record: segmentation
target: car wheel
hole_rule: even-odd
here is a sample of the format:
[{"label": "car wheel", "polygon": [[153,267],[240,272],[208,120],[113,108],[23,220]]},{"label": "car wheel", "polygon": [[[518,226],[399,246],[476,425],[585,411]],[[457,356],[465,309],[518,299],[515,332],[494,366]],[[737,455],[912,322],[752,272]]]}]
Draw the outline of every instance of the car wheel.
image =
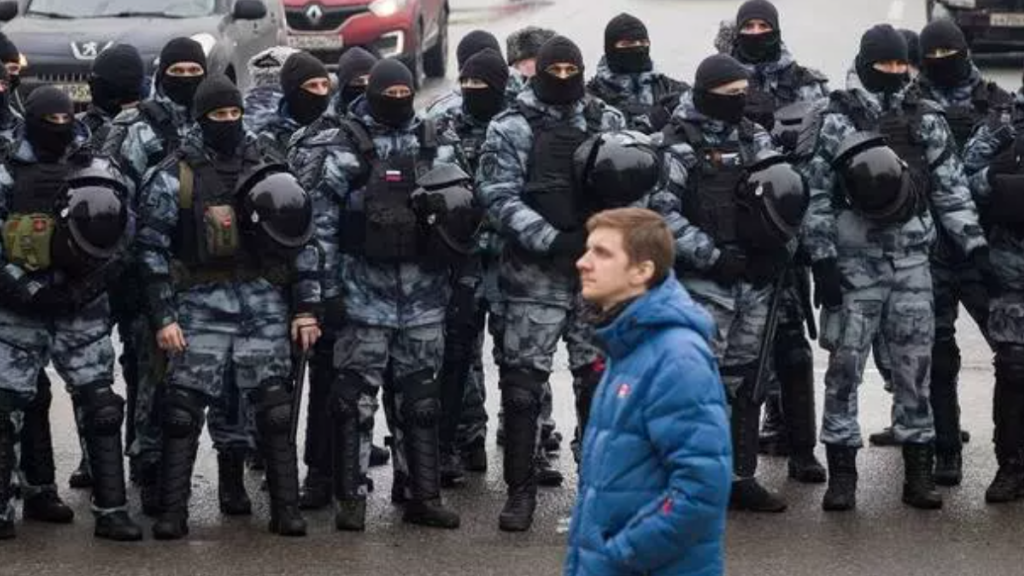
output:
[{"label": "car wheel", "polygon": [[448,57],[449,43],[448,36],[448,9],[446,5],[439,19],[439,28],[436,44],[426,52],[424,59],[424,70],[427,77],[432,78],[443,78],[446,73],[446,68]]}]

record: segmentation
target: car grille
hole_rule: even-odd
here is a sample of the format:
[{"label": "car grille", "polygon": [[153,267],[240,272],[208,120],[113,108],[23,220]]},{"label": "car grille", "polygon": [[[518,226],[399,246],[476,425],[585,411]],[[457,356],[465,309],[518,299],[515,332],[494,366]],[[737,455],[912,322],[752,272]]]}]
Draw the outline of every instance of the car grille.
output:
[{"label": "car grille", "polygon": [[42,74],[32,74],[31,76],[36,82],[44,84],[57,84],[80,83],[88,83],[89,77],[89,73],[46,73]]},{"label": "car grille", "polygon": [[347,7],[333,8],[320,6],[323,14],[316,22],[308,16],[310,5],[296,9],[290,9],[286,11],[287,24],[291,30],[307,32],[328,31],[336,30],[352,17],[369,11],[366,7]]},{"label": "car grille", "polygon": [[1024,11],[1024,0],[979,0],[976,4],[976,9],[981,9],[1015,11]]}]

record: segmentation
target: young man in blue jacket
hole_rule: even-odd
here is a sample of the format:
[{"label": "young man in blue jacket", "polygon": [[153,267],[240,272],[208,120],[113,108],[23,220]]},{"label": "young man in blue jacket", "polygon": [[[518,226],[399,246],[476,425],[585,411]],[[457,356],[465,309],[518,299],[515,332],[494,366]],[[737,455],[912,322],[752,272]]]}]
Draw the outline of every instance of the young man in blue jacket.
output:
[{"label": "young man in blue jacket", "polygon": [[584,298],[600,310],[596,333],[608,360],[606,371],[594,398],[584,438],[577,503],[573,514],[565,576],[628,575],[717,576],[723,574],[723,539],[732,473],[729,421],[723,387],[709,342],[714,331],[712,318],[694,302],[672,273],[674,259],[673,236],[661,217],[648,210],[628,208],[599,213],[588,221],[587,251],[577,263]]}]

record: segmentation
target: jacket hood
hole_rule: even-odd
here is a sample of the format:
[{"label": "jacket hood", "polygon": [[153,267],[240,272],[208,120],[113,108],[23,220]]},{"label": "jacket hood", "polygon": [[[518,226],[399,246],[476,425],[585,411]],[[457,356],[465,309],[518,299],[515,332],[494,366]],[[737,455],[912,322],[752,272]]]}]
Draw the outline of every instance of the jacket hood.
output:
[{"label": "jacket hood", "polygon": [[586,100],[585,98],[575,103],[568,105],[561,105],[557,106],[544,103],[539,100],[532,88],[527,88],[518,95],[515,102],[521,107],[532,109],[537,111],[547,116],[560,120],[573,117],[577,115],[582,114],[585,107]]},{"label": "jacket hood", "polygon": [[633,350],[647,342],[654,333],[673,328],[685,328],[696,332],[709,343],[714,332],[714,322],[708,313],[693,301],[688,293],[672,273],[667,279],[630,304],[611,323],[596,330],[596,334],[606,353],[612,358],[620,358],[627,355]]},{"label": "jacket hood", "polygon": [[[780,54],[777,60],[758,63],[748,63],[741,60],[737,57],[737,60],[752,76],[759,77],[763,79],[779,75],[787,69],[796,63],[791,53],[782,41],[780,48]],[[735,50],[733,54],[735,58]]]},{"label": "jacket hood", "polygon": [[657,71],[650,71],[633,74],[624,74],[613,72],[608,65],[606,56],[602,56],[597,66],[597,70],[595,74],[595,79],[619,91],[624,91],[631,90],[634,85],[644,85],[653,83],[658,75]]}]

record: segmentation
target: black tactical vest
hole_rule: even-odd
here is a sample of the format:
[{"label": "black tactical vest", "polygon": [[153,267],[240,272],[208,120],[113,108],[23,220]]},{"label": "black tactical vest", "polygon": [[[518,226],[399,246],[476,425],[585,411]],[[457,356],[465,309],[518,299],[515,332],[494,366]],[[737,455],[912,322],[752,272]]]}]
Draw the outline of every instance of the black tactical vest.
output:
[{"label": "black tactical vest", "polygon": [[561,231],[572,231],[580,229],[585,223],[584,203],[573,181],[573,156],[576,150],[590,135],[600,132],[603,111],[598,101],[589,101],[584,108],[586,130],[580,130],[567,121],[554,119],[534,109],[520,109],[521,113],[529,124],[533,135],[533,147],[531,151],[527,178],[523,191],[523,198],[526,204],[538,213],[551,225]]},{"label": "black tactical vest", "polygon": [[810,85],[820,84],[824,82],[824,78],[804,67],[795,64],[788,67],[777,76],[775,90],[761,83],[761,75],[755,74],[751,82],[744,114],[746,118],[760,125],[769,132],[773,130],[775,122],[775,113],[779,108],[797,101],[800,97],[799,90]]},{"label": "black tactical vest", "polygon": [[[649,134],[660,131],[667,122],[678,103],[681,94],[690,90],[690,86],[659,74],[652,86],[653,104],[643,104],[631,101],[632,93],[620,91],[595,77],[586,85],[589,93],[622,112],[626,119],[626,128]],[[647,122],[640,121],[646,117]]]},{"label": "black tactical vest", "polygon": [[479,166],[479,161],[483,146],[486,139],[486,127],[475,126],[463,118],[456,126],[455,130],[459,137],[460,145],[470,175],[475,175]]},{"label": "black tactical vest", "polygon": [[122,147],[128,133],[128,128],[133,124],[139,121],[145,122],[152,128],[159,139],[162,146],[159,150],[150,155],[147,162],[147,166],[155,166],[172,152],[180,147],[180,139],[177,128],[171,115],[161,104],[152,100],[147,100],[139,104],[137,108],[139,115],[128,119],[117,119],[109,124],[104,139],[93,139],[97,143],[97,151],[104,156],[119,160]]},{"label": "black tactical vest", "polygon": [[361,256],[374,263],[397,263],[418,261],[422,255],[420,228],[419,223],[410,203],[410,196],[417,189],[416,181],[432,168],[438,149],[437,125],[431,120],[422,120],[417,134],[418,150],[415,154],[404,154],[383,158],[378,156],[372,137],[363,125],[353,120],[342,120],[341,128],[363,165],[359,173],[350,179],[348,193],[343,204],[341,230],[341,248],[344,252]]},{"label": "black tactical vest", "polygon": [[737,141],[713,145],[708,143],[699,124],[675,117],[672,124],[665,129],[665,145],[670,146],[679,142],[687,142],[693,149],[699,163],[687,180],[682,206],[683,214],[690,222],[712,237],[718,245],[735,244],[739,240],[737,226],[738,209],[736,191],[745,174],[744,164],[741,154],[741,146],[752,144],[755,127],[749,120],[742,121],[737,129],[739,137]]}]

